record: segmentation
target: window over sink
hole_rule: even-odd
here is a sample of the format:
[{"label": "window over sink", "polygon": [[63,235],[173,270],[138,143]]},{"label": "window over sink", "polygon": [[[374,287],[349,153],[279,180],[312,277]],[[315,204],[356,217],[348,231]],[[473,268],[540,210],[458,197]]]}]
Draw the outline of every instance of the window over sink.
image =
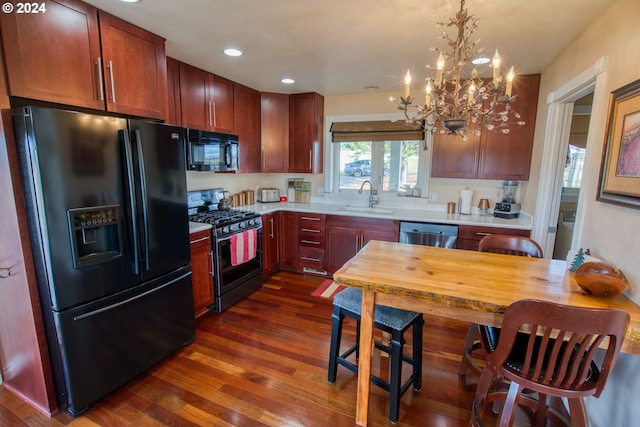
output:
[{"label": "window over sink", "polygon": [[[326,188],[332,188],[334,194],[348,194],[357,192],[365,181],[369,180],[382,196],[392,196],[405,195],[415,188],[427,189],[429,172],[428,168],[430,152],[422,149],[424,143],[421,131],[412,129],[401,123],[377,120],[366,121],[359,117],[342,117],[329,122],[327,127],[330,133],[330,140],[328,158],[332,159],[331,169],[331,184]],[[378,131],[388,123],[392,123],[390,128],[395,130],[384,132]],[[362,133],[353,130],[365,129]]]}]

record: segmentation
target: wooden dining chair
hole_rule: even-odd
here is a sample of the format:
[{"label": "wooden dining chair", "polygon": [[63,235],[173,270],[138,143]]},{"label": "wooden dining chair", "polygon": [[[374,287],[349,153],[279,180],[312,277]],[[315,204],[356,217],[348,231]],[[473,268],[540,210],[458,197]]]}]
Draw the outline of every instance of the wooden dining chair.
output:
[{"label": "wooden dining chair", "polygon": [[[629,322],[629,314],[619,309],[601,309],[585,308],[535,300],[519,300],[508,307],[503,318],[500,339],[495,350],[487,356],[486,364],[481,374],[472,411],[471,426],[482,426],[485,417],[493,417],[497,401],[503,404],[499,416],[499,426],[504,427],[513,425],[515,410],[519,405],[530,409],[524,414],[534,413],[537,425],[545,427],[547,419],[576,427],[589,425],[582,397],[590,396],[599,397],[622,345]],[[548,406],[547,396],[551,399],[567,398],[570,420],[564,419],[561,413]],[[489,388],[506,380],[510,382],[509,391]],[[606,350],[601,363],[594,357],[601,346]],[[525,335],[525,346],[520,349],[518,341]],[[522,329],[530,332],[523,334]]]},{"label": "wooden dining chair", "polygon": [[[500,332],[499,328],[486,325],[479,325],[474,323],[470,325],[465,341],[460,371],[460,375],[465,376],[468,368],[472,369],[475,373],[479,375],[481,370],[473,358],[473,353],[481,348],[488,353],[494,350],[496,344],[499,337]],[[538,243],[528,237],[511,235],[490,234],[484,237],[479,243],[479,251],[521,256],[527,256],[537,258],[543,258],[543,252]]]}]

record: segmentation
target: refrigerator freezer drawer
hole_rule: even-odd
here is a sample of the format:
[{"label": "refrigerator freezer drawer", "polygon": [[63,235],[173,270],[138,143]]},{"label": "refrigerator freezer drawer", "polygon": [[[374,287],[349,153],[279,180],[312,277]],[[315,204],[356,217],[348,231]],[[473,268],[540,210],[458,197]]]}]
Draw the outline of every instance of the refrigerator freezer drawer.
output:
[{"label": "refrigerator freezer drawer", "polygon": [[68,410],[73,416],[81,413],[96,401],[140,374],[194,338],[195,328],[190,266],[115,296],[77,308],[54,314],[61,345],[61,357],[66,380],[65,391]]}]

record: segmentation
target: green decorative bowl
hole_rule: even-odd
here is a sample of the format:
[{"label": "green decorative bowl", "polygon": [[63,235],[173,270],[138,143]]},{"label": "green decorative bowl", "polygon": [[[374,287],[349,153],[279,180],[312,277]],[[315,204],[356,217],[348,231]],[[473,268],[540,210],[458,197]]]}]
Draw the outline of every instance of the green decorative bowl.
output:
[{"label": "green decorative bowl", "polygon": [[615,267],[609,264],[601,262],[585,262],[577,268],[573,275],[580,288],[586,293],[594,296],[609,297],[618,295],[628,289],[629,285],[623,273]]}]

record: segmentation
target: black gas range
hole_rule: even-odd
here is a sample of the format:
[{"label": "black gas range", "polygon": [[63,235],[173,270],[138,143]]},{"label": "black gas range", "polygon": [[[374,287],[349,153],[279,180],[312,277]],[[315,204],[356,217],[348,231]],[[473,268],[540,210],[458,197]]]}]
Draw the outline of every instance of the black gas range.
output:
[{"label": "black gas range", "polygon": [[260,215],[252,211],[237,209],[231,209],[227,210],[213,210],[193,213],[189,215],[189,221],[194,222],[211,224],[213,227],[213,238],[223,238],[239,232],[253,228],[259,228],[262,224]]},{"label": "black gas range", "polygon": [[212,233],[214,238],[223,238],[253,228],[260,228],[262,224],[260,215],[250,210],[238,209],[219,210],[218,205],[219,201],[224,198],[224,189],[213,189],[190,192],[188,194],[188,205],[189,221],[194,222],[211,224],[214,227]]},{"label": "black gas range", "polygon": [[[188,206],[189,220],[193,222],[212,224],[212,245],[214,264],[214,304],[211,310],[221,312],[250,294],[262,286],[262,249],[261,238],[262,224],[260,215],[250,210],[240,209],[218,210],[218,203],[224,196],[224,189],[214,189],[188,192]],[[244,237],[243,250],[246,245],[254,245],[256,256],[238,263],[236,254],[238,249],[234,247],[234,239],[237,245],[238,237]],[[243,232],[245,236],[236,236]]]}]

